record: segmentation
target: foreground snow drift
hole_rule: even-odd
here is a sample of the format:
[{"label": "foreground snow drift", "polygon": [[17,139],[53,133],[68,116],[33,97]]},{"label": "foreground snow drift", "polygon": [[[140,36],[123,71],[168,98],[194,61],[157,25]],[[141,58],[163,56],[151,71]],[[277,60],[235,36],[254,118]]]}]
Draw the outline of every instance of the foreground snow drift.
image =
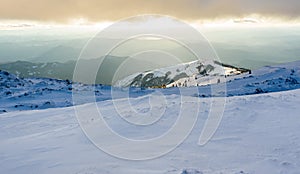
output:
[{"label": "foreground snow drift", "polygon": [[[248,96],[228,97],[225,111],[221,125],[211,141],[204,146],[198,146],[197,142],[210,108],[210,98],[201,98],[201,110],[198,121],[192,132],[185,142],[172,152],[160,158],[148,161],[128,161],[114,158],[95,147],[86,137],[79,126],[73,108],[60,108],[37,111],[23,111],[0,114],[0,173],[40,173],[65,173],[83,174],[106,173],[153,173],[184,174],[188,173],[221,174],[263,173],[282,174],[298,174],[300,170],[300,116],[300,110],[299,106],[300,98],[300,90]],[[124,136],[136,138],[154,137],[165,131],[175,118],[177,110],[173,108],[179,108],[178,95],[170,95],[166,97],[174,102],[167,108],[171,108],[170,112],[166,111],[167,116],[161,119],[159,124],[150,129],[144,129],[140,132],[134,132],[128,127],[123,125],[114,109],[113,103],[109,100],[98,102],[99,108],[103,108],[102,113],[112,128]],[[140,112],[146,112],[150,107],[146,96],[131,99],[132,107],[140,108]],[[89,110],[91,104],[86,104],[79,107]],[[161,109],[158,104],[151,109],[157,112]],[[122,100],[118,103],[122,106]],[[132,115],[128,110],[128,116]],[[194,107],[192,102],[190,107]]]}]

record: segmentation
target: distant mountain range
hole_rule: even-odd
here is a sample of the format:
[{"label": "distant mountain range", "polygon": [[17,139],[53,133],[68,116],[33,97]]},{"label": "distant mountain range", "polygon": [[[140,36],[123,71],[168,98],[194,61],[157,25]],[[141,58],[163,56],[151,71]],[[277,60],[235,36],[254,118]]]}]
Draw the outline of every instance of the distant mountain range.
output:
[{"label": "distant mountain range", "polygon": [[73,74],[72,73],[74,69],[75,65],[75,61],[71,61],[64,63],[55,62],[47,63],[34,63],[26,61],[18,61],[4,64],[0,64],[0,69],[14,74],[18,76],[23,78],[38,77],[54,78],[59,79],[72,79]]},{"label": "distant mountain range", "polygon": [[[74,71],[76,65],[76,61],[68,61],[63,63],[59,62],[40,63],[36,63],[27,61],[17,61],[15,62],[0,64],[0,69],[16,75],[22,78],[31,78],[35,77],[48,78],[52,78],[56,79],[67,80],[67,79],[72,80]],[[113,77],[112,69],[113,70],[115,69],[127,58],[121,57],[108,56],[106,60],[105,58],[102,63],[101,68],[99,68],[98,75],[95,83],[102,84],[110,84]],[[82,65],[86,67],[90,67],[99,61],[96,59],[89,59],[87,60],[80,60]]]}]

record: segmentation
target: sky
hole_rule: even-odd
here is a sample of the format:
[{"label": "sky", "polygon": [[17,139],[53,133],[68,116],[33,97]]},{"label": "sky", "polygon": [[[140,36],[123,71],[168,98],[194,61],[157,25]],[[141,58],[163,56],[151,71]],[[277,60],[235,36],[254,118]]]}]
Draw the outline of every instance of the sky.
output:
[{"label": "sky", "polygon": [[[0,0],[0,21],[14,20],[17,21],[33,21],[45,23],[51,23],[64,24],[86,22],[105,22],[118,20],[136,15],[147,14],[155,14],[168,15],[186,21],[195,21],[212,20],[228,18],[236,19],[235,23],[244,22],[257,22],[257,20],[262,19],[272,21],[277,20],[291,22],[299,22],[300,10],[300,0],[104,0],[30,0]],[[250,19],[240,20],[250,16],[256,16],[255,20]]]},{"label": "sky", "polygon": [[225,61],[250,68],[256,68],[264,65],[268,65],[273,62],[278,63],[297,60],[300,60],[299,54],[300,30],[300,0],[104,0],[0,0],[0,62],[5,62],[17,60],[38,60],[42,57],[50,61],[66,61],[70,59],[65,55],[77,55],[88,39],[100,31],[105,29],[118,21],[134,16],[146,14],[166,15],[188,23],[201,32],[210,42],[216,50],[219,56]]}]

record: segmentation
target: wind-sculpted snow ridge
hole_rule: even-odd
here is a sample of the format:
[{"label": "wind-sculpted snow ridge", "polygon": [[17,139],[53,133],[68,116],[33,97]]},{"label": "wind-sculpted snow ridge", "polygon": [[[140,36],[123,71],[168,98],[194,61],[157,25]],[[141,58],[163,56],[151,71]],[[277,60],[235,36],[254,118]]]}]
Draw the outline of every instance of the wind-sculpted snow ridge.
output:
[{"label": "wind-sculpted snow ridge", "polygon": [[[72,95],[72,91],[78,91],[78,95],[82,97],[82,101],[75,104],[85,104],[86,92],[90,91],[94,92],[96,101],[110,100],[112,98],[111,93],[112,89],[118,93],[122,93],[122,95],[115,95],[115,97],[121,96],[128,91],[121,88],[99,85],[87,85],[79,83],[73,83],[68,80],[60,80],[44,78],[20,78],[4,71],[0,71],[0,113],[19,110],[30,110],[51,108],[73,106]],[[300,61],[299,61],[286,64],[266,67],[254,71],[250,74],[246,73],[236,75],[243,70],[235,71],[235,74],[228,75],[225,82],[210,84],[206,76],[199,78],[203,81],[199,81],[196,83],[202,83],[201,86],[191,88],[198,88],[199,93],[191,96],[196,97],[209,97],[228,96],[247,95],[254,94],[275,92],[296,89],[300,88]],[[179,94],[179,87],[172,87],[165,89],[139,88],[134,87],[129,88],[130,97],[136,97],[151,93],[155,91],[159,91],[166,95]],[[227,90],[225,91],[220,91],[217,93],[211,94],[211,85],[218,85],[226,82]],[[187,83],[193,86],[194,82],[191,77],[186,78]],[[163,70],[166,73],[175,67]],[[197,61],[193,66],[197,67]],[[191,66],[190,64],[186,64],[186,66]],[[213,71],[206,71],[209,73]],[[188,71],[180,70],[184,72]]]}]

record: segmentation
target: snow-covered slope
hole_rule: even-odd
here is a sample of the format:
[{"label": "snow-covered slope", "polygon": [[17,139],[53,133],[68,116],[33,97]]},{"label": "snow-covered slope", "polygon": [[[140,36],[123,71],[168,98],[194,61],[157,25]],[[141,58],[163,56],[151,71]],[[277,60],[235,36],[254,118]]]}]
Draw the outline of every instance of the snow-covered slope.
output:
[{"label": "snow-covered slope", "polygon": [[141,73],[136,73],[129,76],[121,80],[116,82],[115,86],[128,87],[126,86],[139,87],[160,87],[164,86],[171,87],[184,87],[205,85],[205,84],[221,82],[221,78],[225,76],[232,76],[244,73],[247,73],[251,70],[236,67],[228,65],[215,61],[204,61],[199,60],[191,62],[163,68]]},{"label": "snow-covered slope", "polygon": [[[299,106],[300,98],[300,69],[300,62],[293,62],[287,64],[262,68],[249,74],[236,75],[227,77],[227,93],[210,94],[211,85],[205,85],[197,87],[185,88],[188,94],[180,95],[179,88],[155,89],[148,89],[130,88],[129,94],[131,107],[128,107],[128,100],[122,98],[127,91],[121,88],[115,88],[99,85],[94,86],[77,83],[72,84],[68,81],[40,78],[21,79],[4,71],[0,71],[0,125],[0,173],[44,174],[61,173],[81,174],[92,173],[124,173],[191,174],[195,173],[212,174],[254,174],[258,173],[287,174],[298,174],[300,170],[300,116],[300,110]],[[163,157],[147,161],[131,161],[114,158],[95,147],[82,131],[77,121],[72,101],[72,91],[78,91],[82,100],[78,107],[88,113],[92,108],[92,104],[86,104],[86,92],[94,91],[99,110],[111,128],[122,136],[134,139],[146,139],[156,137],[167,131],[177,118],[182,104],[182,97],[189,101],[186,110],[188,115],[194,113],[195,108],[199,107],[198,121],[187,139],[173,151]],[[222,121],[216,133],[206,146],[197,146],[200,133],[211,109],[212,98],[206,97],[235,96],[226,98],[225,110]],[[150,113],[161,113],[165,114],[158,121],[148,127],[132,126],[119,117],[120,112],[115,107],[116,102],[127,118],[135,117],[137,112],[147,116],[154,116]],[[94,127],[99,118],[87,122],[88,126]],[[118,97],[115,101],[111,100],[111,90],[115,91]],[[162,93],[169,104],[161,105],[161,97]],[[200,106],[193,102],[195,98],[200,100]],[[108,136],[103,142],[110,140]],[[199,94],[195,93],[195,89],[199,91]],[[193,118],[187,117],[187,121]],[[122,147],[125,151],[128,147]]]},{"label": "snow-covered slope", "polygon": [[[279,65],[267,66],[257,70],[253,70],[251,74],[243,74],[234,76],[230,76],[226,78],[226,96],[248,95],[253,94],[265,93],[283,91],[289,90],[296,89],[300,88],[300,61],[293,62]],[[206,85],[198,87],[200,96],[206,97],[210,96],[211,85]],[[223,96],[223,91],[218,94],[214,94],[213,96]]]},{"label": "snow-covered slope", "polygon": [[[300,121],[300,90],[294,90],[285,92],[244,96],[231,97],[227,99],[226,107],[221,125],[210,142],[204,146],[198,146],[197,142],[201,130],[210,110],[210,99],[202,97],[199,118],[192,132],[185,142],[176,149],[163,157],[147,161],[132,161],[117,159],[96,148],[86,137],[78,125],[73,108],[59,108],[36,111],[24,111],[7,113],[0,115],[0,173],[15,174],[30,174],[34,173],[43,174],[61,173],[66,174],[96,174],[100,173],[115,174],[142,174],[189,174],[193,173],[216,174],[298,174],[300,170],[300,129],[299,125]],[[180,108],[180,95],[174,94],[165,97],[174,102],[166,108],[166,116],[161,118],[160,122],[147,129],[143,129],[137,132],[122,124],[123,119],[118,119],[118,113],[110,100],[98,102],[98,106],[102,109],[104,118],[109,122],[112,129],[127,137],[155,137],[166,130],[176,114],[176,108]],[[150,106],[145,97],[131,98],[132,107],[141,109],[144,111],[152,109],[154,112],[162,108],[158,105]],[[86,104],[79,107],[87,111],[91,109],[91,104]],[[120,106],[125,106],[126,100],[119,100]],[[194,104],[190,102],[191,112],[193,111]],[[128,112],[128,116],[133,115],[129,107]],[[87,123],[92,126],[97,120]],[[159,103],[154,97],[154,103]],[[125,151],[127,147],[122,147]]]},{"label": "snow-covered slope", "polygon": [[54,107],[62,107],[71,106],[72,104],[70,100],[72,89],[72,85],[70,81],[66,81],[50,79],[42,78],[32,78],[24,79],[0,70],[0,97],[1,95],[0,102],[1,100],[0,112],[6,112],[14,110],[21,110],[42,109]]},{"label": "snow-covered slope", "polygon": [[[5,71],[0,71],[0,114],[7,112],[21,110],[31,110],[64,107],[73,106],[72,96],[72,92],[78,91],[77,96],[82,98],[78,104],[86,103],[87,94],[91,91],[95,94],[96,101],[101,101],[111,99],[111,86],[95,85],[87,85],[79,83],[73,83],[68,80],[60,80],[44,78],[20,78],[16,76]],[[141,91],[135,95],[142,95],[148,91]],[[133,92],[140,89],[131,89]],[[124,91],[117,91],[121,93]]]}]

